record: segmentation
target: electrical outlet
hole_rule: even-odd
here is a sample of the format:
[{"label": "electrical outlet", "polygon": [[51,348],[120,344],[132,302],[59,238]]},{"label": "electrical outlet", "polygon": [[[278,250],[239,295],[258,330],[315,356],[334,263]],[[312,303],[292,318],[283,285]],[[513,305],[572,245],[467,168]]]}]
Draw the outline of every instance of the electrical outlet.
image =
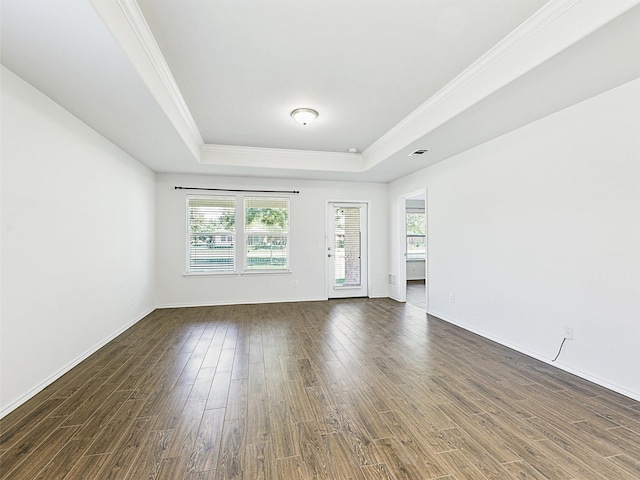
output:
[{"label": "electrical outlet", "polygon": [[573,327],[567,326],[565,326],[564,329],[564,338],[566,338],[568,340],[572,340],[574,339],[573,332]]},{"label": "electrical outlet", "polygon": [[299,285],[298,280],[293,280],[293,287],[298,287]]},{"label": "electrical outlet", "polygon": [[455,295],[452,293],[450,293],[449,296],[449,302],[451,303],[455,303]]}]

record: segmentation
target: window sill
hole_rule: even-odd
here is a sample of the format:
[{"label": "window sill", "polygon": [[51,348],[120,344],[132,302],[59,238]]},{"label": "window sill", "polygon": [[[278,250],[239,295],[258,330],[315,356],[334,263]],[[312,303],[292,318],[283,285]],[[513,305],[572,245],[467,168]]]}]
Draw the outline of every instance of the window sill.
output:
[{"label": "window sill", "polygon": [[288,275],[292,273],[290,269],[274,269],[270,270],[246,270],[240,273],[242,276],[263,275]]},{"label": "window sill", "polygon": [[206,277],[229,276],[233,276],[238,275],[238,272],[234,271],[231,271],[227,272],[187,272],[183,274],[183,277],[201,277],[205,276]]}]

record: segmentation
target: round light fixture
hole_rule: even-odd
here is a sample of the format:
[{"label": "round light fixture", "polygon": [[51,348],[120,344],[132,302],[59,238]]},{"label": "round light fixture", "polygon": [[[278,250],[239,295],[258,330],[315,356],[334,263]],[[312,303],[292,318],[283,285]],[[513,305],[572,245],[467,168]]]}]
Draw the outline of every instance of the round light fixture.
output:
[{"label": "round light fixture", "polygon": [[318,117],[318,112],[312,109],[308,108],[297,108],[291,112],[291,117],[300,124],[304,126],[308,125],[310,123]]}]

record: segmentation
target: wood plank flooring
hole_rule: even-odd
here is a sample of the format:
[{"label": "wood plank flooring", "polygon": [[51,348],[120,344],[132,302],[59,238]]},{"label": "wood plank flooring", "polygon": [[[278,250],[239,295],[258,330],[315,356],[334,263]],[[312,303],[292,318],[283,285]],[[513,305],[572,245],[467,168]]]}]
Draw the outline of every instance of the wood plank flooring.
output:
[{"label": "wood plank flooring", "polygon": [[419,308],[385,299],[354,299],[319,302],[157,310],[2,420],[0,439],[0,479],[116,479],[120,480],[165,479],[221,480],[226,479],[397,479],[640,479],[640,402],[612,392],[431,317]]},{"label": "wood plank flooring", "polygon": [[426,284],[425,280],[408,280],[406,283],[406,302],[422,309],[426,309]]}]

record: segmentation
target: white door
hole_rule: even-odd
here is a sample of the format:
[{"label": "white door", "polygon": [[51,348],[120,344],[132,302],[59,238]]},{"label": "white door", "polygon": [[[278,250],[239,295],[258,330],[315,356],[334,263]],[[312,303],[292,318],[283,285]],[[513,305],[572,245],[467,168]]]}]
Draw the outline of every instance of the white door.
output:
[{"label": "white door", "polygon": [[367,205],[363,203],[356,203],[330,202],[328,206],[327,231],[327,264],[328,298],[363,297],[368,296],[367,280],[368,276],[367,265]]}]

